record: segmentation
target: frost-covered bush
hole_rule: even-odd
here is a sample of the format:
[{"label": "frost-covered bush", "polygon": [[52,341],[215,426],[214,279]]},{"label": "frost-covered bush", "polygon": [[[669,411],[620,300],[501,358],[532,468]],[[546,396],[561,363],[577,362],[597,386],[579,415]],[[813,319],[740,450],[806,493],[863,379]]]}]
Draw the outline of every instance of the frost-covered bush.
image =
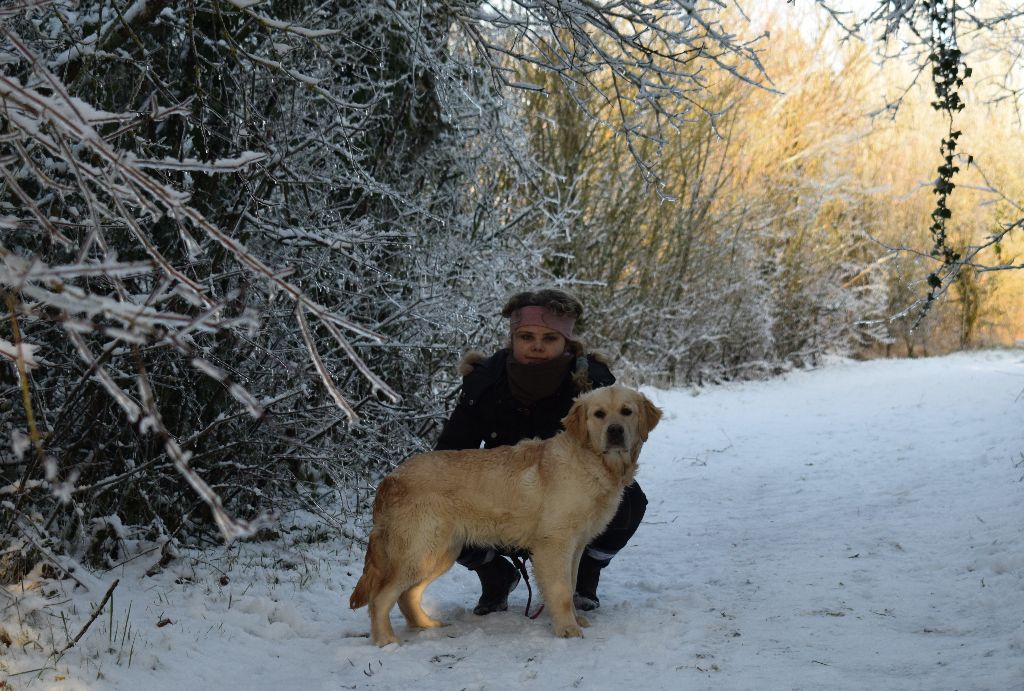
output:
[{"label": "frost-covered bush", "polygon": [[[528,61],[569,85],[583,72],[608,71],[630,86],[630,95],[587,80],[575,86],[644,104],[667,122],[684,123],[698,64],[728,72],[756,55],[719,24],[716,7],[628,0],[609,7],[587,3],[305,2],[258,3],[214,0],[178,5],[159,0],[55,2],[10,3],[0,10],[0,284],[4,302],[0,341],[0,426],[0,497],[10,577],[22,569],[23,556],[68,552],[103,561],[120,540],[193,536],[214,523],[227,539],[254,534],[264,512],[303,500],[311,507],[355,506],[360,480],[431,444],[455,384],[452,366],[465,346],[492,343],[499,301],[516,286],[554,279],[543,264],[550,242],[573,218],[554,209],[535,182],[539,171],[509,98],[543,87],[518,81],[511,66]],[[622,117],[601,125],[637,142],[657,132]],[[123,528],[115,534],[93,529],[110,516]]]},{"label": "frost-covered bush", "polygon": [[0,126],[0,281],[4,295],[2,397],[2,462],[4,533],[22,539],[14,548],[109,551],[90,526],[97,517],[114,515],[152,538],[190,535],[213,518],[226,538],[250,535],[262,524],[256,516],[303,497],[317,507],[327,492],[351,492],[367,476],[428,444],[452,387],[456,354],[482,326],[480,315],[523,279],[531,258],[528,237],[509,247],[510,196],[489,181],[515,143],[505,137],[499,101],[486,80],[471,79],[444,56],[445,43],[407,30],[416,13],[384,3],[286,4],[269,10],[215,2],[180,7],[139,1],[127,8],[103,2],[4,10]]}]

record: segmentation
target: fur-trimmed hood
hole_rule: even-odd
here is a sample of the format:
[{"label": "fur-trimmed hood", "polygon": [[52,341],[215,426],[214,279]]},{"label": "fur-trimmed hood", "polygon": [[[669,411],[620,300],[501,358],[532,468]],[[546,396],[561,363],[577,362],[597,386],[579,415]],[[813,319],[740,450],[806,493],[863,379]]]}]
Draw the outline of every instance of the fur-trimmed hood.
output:
[{"label": "fur-trimmed hood", "polygon": [[475,365],[481,362],[487,358],[486,354],[478,350],[469,350],[464,354],[457,367],[457,371],[460,376],[465,377],[473,371]]}]

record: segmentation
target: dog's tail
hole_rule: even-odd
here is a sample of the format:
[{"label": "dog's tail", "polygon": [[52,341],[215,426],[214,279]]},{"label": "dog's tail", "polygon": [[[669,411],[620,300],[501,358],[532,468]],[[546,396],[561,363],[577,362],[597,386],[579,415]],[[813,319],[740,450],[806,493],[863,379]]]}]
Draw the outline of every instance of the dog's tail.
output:
[{"label": "dog's tail", "polygon": [[389,476],[384,479],[378,488],[373,505],[373,520],[374,526],[370,532],[364,563],[363,573],[357,583],[349,602],[351,609],[357,609],[366,605],[379,588],[382,579],[388,570],[386,561],[387,539],[384,531],[387,523],[386,514],[389,507],[400,501],[402,496],[401,483]]},{"label": "dog's tail", "polygon": [[377,550],[374,537],[376,530],[372,530],[369,538],[363,573],[359,579],[351,596],[349,603],[352,610],[358,609],[368,604],[370,593],[375,591],[379,575],[379,571],[375,563]]}]

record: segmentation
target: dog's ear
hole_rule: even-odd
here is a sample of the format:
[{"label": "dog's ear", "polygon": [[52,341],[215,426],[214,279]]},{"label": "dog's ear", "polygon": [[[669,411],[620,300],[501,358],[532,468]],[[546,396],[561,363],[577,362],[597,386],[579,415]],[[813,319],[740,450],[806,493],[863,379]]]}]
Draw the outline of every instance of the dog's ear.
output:
[{"label": "dog's ear", "polygon": [[562,423],[567,433],[576,439],[583,445],[588,445],[589,441],[589,436],[586,425],[586,404],[577,399],[564,419],[562,419]]},{"label": "dog's ear", "polygon": [[639,407],[640,411],[640,432],[642,441],[646,442],[650,431],[654,429],[662,417],[662,411],[651,402],[647,397],[639,393],[640,403]]}]

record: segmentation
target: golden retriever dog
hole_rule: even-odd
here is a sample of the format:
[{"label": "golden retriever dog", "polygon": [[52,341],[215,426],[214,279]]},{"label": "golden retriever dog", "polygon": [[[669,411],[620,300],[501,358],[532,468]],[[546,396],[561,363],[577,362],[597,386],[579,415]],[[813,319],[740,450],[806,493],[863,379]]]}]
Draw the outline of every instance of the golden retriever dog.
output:
[{"label": "golden retriever dog", "polygon": [[423,611],[420,599],[426,587],[451,567],[464,545],[518,547],[532,554],[535,577],[553,621],[554,633],[562,637],[580,637],[588,621],[575,611],[572,599],[579,562],[585,546],[606,527],[617,509],[623,489],[634,480],[640,448],[661,417],[661,411],[639,392],[619,385],[595,390],[579,396],[562,422],[566,430],[547,440],[525,440],[513,446],[484,449],[430,452],[409,458],[379,484],[373,507],[373,521],[362,574],[349,600],[352,610],[368,604],[372,639],[379,647],[398,642],[389,617],[396,602],[411,628],[431,628],[443,625]]}]

